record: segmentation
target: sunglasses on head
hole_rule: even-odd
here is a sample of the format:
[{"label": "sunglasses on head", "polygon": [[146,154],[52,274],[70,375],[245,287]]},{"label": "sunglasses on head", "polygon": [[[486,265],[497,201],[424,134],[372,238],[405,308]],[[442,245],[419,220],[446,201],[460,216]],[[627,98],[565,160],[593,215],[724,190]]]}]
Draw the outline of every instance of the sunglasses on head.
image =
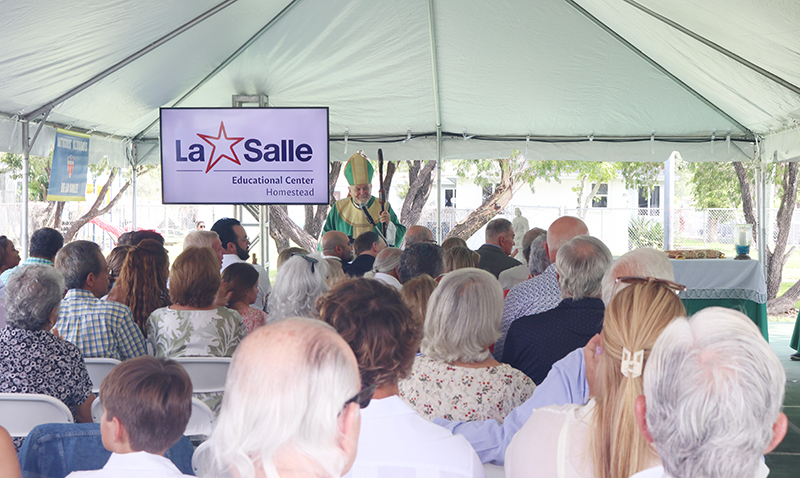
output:
[{"label": "sunglasses on head", "polygon": [[624,276],[626,277],[620,277],[616,279],[615,283],[638,284],[653,283],[667,288],[676,292],[686,291],[688,289],[685,285],[669,280],[650,277]]},{"label": "sunglasses on head", "polygon": [[303,258],[311,264],[311,268],[312,274],[315,273],[315,264],[319,263],[318,262],[318,259],[314,258],[302,253],[301,253],[296,252],[291,254],[291,257],[298,256],[302,257]]}]

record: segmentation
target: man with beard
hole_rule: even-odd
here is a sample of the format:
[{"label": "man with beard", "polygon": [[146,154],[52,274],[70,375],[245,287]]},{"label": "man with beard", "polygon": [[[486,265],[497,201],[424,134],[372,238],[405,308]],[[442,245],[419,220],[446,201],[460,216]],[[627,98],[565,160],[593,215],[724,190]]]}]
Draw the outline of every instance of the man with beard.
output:
[{"label": "man with beard", "polygon": [[[222,261],[221,272],[231,264],[238,262],[246,262],[249,257],[248,249],[250,245],[250,241],[245,230],[238,219],[228,218],[224,218],[215,222],[210,230],[217,233],[222,244],[224,251]],[[252,306],[261,310],[267,311],[267,299],[271,289],[270,281],[268,272],[261,266],[253,263],[253,267],[258,271],[259,275],[257,286],[258,295],[255,302]]]},{"label": "man with beard", "polygon": [[[400,223],[395,213],[387,201],[383,213],[379,201],[372,195],[371,183],[374,171],[372,166],[362,151],[357,151],[347,162],[344,173],[349,185],[349,196],[334,203],[329,213],[322,234],[334,230],[344,232],[352,239],[356,238],[365,232],[373,231],[384,236],[388,246],[397,247],[401,244],[407,228]],[[386,225],[385,235],[380,228],[382,224]]]}]

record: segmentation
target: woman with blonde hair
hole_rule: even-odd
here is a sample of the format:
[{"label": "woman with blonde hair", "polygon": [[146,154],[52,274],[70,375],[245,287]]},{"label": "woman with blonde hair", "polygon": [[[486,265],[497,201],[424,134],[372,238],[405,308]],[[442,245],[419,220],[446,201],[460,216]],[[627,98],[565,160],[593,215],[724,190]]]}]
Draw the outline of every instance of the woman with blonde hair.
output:
[{"label": "woman with blonde hair", "polygon": [[616,280],[631,285],[617,293],[606,308],[602,334],[602,352],[596,357],[595,372],[591,377],[592,364],[587,364],[587,379],[589,383],[591,400],[585,405],[552,406],[534,410],[529,420],[514,437],[507,451],[504,471],[509,478],[538,476],[613,478],[626,478],[642,470],[658,465],[660,461],[655,448],[640,435],[634,412],[636,398],[642,394],[642,372],[653,345],[663,329],[677,317],[685,316],[685,309],[676,292],[686,288],[671,281],[648,278],[624,277]]},{"label": "woman with blonde hair", "polygon": [[450,272],[458,269],[467,268],[478,268],[480,261],[480,256],[478,252],[470,250],[467,247],[455,246],[446,251],[445,256],[445,262],[446,272]]},{"label": "woman with blonde hair", "polygon": [[422,327],[426,314],[428,304],[430,297],[436,288],[438,284],[432,277],[427,274],[423,274],[407,281],[401,288],[400,293],[404,303],[413,313],[418,324]]}]

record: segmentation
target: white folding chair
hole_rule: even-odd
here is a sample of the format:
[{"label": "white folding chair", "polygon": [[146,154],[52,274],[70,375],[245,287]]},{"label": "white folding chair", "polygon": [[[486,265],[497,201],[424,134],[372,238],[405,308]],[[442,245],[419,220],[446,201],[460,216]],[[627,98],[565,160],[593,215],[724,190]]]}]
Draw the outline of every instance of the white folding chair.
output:
[{"label": "white folding chair", "polygon": [[[185,436],[208,436],[213,428],[214,416],[213,412],[205,403],[198,399],[193,397],[191,408],[191,415],[184,432]],[[93,402],[91,407],[93,422],[100,423],[103,413],[103,407],[99,398]]]},{"label": "white folding chair", "polygon": [[84,360],[88,373],[93,385],[92,392],[96,394],[99,393],[100,386],[103,380],[115,366],[122,362],[112,358],[85,358]]},{"label": "white folding chair", "polygon": [[505,467],[487,463],[483,465],[485,472],[486,478],[505,478],[505,473],[504,468]]},{"label": "white folding chair", "polygon": [[99,398],[96,398],[92,403],[91,407],[91,411],[92,419],[94,423],[100,423],[104,410]]},{"label": "white folding chair", "polygon": [[178,362],[184,367],[191,379],[194,393],[206,393],[223,392],[229,366],[231,361],[231,357],[173,357],[174,360]]},{"label": "white folding chair", "polygon": [[214,421],[214,414],[210,407],[197,398],[192,398],[192,407],[191,416],[187,425],[184,435],[189,436],[209,436],[212,430]]},{"label": "white folding chair", "polygon": [[73,423],[73,417],[69,408],[61,401],[48,395],[38,394],[10,393],[0,393],[0,424],[14,437],[26,437],[35,426],[48,423]]}]

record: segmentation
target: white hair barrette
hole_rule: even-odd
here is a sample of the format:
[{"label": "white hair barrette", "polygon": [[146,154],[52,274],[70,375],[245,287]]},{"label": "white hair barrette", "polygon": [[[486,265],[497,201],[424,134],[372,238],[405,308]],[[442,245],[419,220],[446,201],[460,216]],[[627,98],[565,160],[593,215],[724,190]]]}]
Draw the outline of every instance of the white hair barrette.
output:
[{"label": "white hair barrette", "polygon": [[621,366],[621,372],[625,377],[634,378],[641,376],[643,367],[644,350],[640,350],[632,354],[629,350],[623,347]]}]

